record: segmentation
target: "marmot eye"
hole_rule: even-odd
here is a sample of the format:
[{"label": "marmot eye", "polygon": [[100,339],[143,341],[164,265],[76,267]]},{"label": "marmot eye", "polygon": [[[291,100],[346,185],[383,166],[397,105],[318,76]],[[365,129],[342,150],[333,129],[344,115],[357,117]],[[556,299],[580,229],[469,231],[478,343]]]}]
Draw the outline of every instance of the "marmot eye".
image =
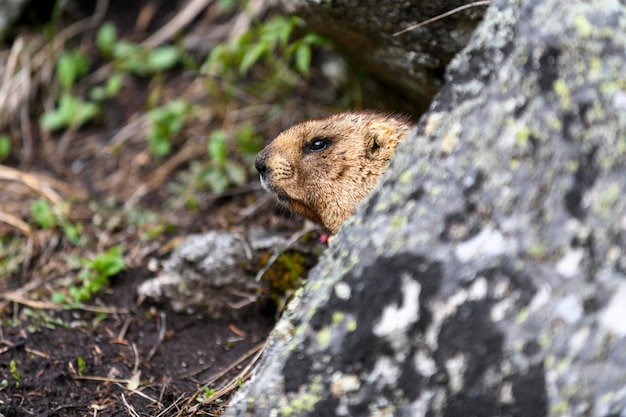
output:
[{"label": "marmot eye", "polygon": [[312,141],[307,144],[307,150],[311,152],[319,152],[327,148],[329,144],[329,139],[325,138],[314,138]]}]

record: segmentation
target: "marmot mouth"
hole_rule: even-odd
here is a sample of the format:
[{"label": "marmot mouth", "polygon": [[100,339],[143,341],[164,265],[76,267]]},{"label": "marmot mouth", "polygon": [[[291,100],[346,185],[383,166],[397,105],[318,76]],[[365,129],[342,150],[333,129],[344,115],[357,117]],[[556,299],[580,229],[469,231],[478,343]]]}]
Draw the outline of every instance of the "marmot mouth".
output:
[{"label": "marmot mouth", "polygon": [[274,191],[270,185],[270,184],[264,176],[262,173],[260,176],[260,181],[263,188],[266,192],[268,192],[273,193]]},{"label": "marmot mouth", "polygon": [[276,188],[270,180],[262,174],[260,176],[260,181],[262,186],[265,191],[271,193],[275,195],[279,203],[280,203],[288,207],[292,204],[291,203],[292,199],[283,191]]}]

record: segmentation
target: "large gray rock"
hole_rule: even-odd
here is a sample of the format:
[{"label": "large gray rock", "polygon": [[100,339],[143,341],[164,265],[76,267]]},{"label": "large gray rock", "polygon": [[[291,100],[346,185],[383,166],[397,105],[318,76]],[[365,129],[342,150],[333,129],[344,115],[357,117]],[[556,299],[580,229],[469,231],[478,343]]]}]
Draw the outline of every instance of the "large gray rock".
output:
[{"label": "large gray rock", "polygon": [[383,182],[341,231],[273,333],[259,368],[232,402],[226,416],[626,416],[626,7],[617,0],[563,2],[556,0],[495,1],[466,49],[449,66],[447,82],[412,136],[401,145]]},{"label": "large gray rock", "polygon": [[445,67],[449,62],[466,44],[472,32],[483,16],[484,7],[475,7],[422,27],[394,36],[399,31],[471,2],[467,0],[408,1],[404,0],[280,0],[287,11],[305,19],[311,29],[330,38],[341,52],[359,69],[370,73],[379,79],[405,93],[416,103],[425,109],[441,86]]}]

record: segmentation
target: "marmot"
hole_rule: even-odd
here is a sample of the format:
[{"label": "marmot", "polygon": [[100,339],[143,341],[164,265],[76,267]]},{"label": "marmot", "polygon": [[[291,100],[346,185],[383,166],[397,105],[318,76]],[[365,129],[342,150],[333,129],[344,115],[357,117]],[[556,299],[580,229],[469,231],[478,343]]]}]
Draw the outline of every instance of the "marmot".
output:
[{"label": "marmot", "polygon": [[414,125],[408,117],[381,113],[360,111],[338,113],[325,118],[306,121],[296,125],[283,132],[257,155],[255,162],[264,189],[275,194],[280,203],[299,214],[326,227],[332,234],[336,234],[341,224],[354,213],[357,204],[369,194],[382,176],[396,147],[407,135]]}]

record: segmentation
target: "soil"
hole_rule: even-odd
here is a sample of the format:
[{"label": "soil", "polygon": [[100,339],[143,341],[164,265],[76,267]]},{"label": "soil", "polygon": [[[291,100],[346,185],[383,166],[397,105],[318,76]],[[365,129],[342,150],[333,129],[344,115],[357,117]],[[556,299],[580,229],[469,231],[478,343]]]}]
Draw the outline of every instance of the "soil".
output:
[{"label": "soil", "polygon": [[[117,310],[121,313],[105,314],[77,310],[56,312],[31,312],[29,317],[18,325],[2,326],[2,343],[0,361],[0,379],[12,381],[0,391],[0,414],[6,416],[111,416],[126,415],[157,416],[218,415],[234,391],[229,392],[218,403],[202,404],[198,400],[204,393],[202,387],[214,380],[209,386],[215,387],[229,379],[235,378],[260,349],[273,324],[273,315],[251,315],[231,321],[216,321],[206,317],[171,313],[165,308],[135,305],[136,286],[147,275],[138,270],[118,275],[101,301],[110,310]],[[16,385],[9,364],[11,360],[16,361],[20,382]],[[215,380],[224,371],[225,377]]]}]

